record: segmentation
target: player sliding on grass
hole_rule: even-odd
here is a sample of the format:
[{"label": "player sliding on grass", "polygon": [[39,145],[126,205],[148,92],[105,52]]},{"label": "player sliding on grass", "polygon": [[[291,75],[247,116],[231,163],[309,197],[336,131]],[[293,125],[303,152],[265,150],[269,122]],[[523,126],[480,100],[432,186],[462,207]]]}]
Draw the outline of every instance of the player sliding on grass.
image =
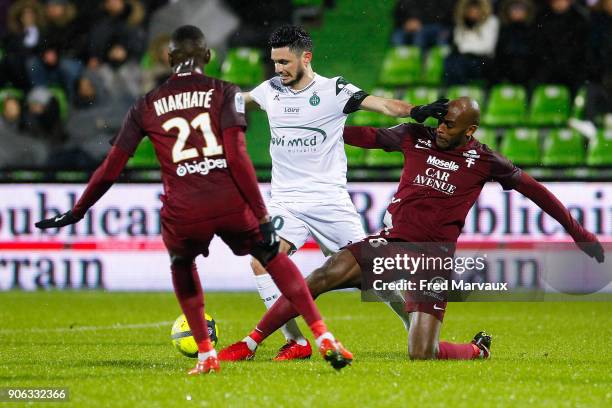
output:
[{"label": "player sliding on grass", "polygon": [[[264,82],[243,96],[246,102],[255,101],[267,114],[271,132],[270,151],[272,159],[272,183],[271,199],[267,205],[281,239],[280,252],[291,253],[301,248],[310,234],[317,241],[325,255],[333,254],[350,243],[359,241],[366,236],[360,219],[349,196],[346,186],[347,163],[342,138],[342,132],[348,114],[363,109],[397,117],[425,118],[440,108],[435,105],[414,107],[406,102],[369,95],[341,77],[327,78],[314,72],[312,66],[312,41],[309,34],[299,27],[284,25],[274,31],[270,37],[271,57],[278,76]],[[294,321],[290,320],[281,329],[287,340],[274,360],[286,360],[311,357],[311,348]],[[280,291],[257,259],[253,259],[252,267],[256,277],[256,285],[262,299],[268,309],[280,296]],[[397,313],[408,325],[408,315],[398,308]]]},{"label": "player sliding on grass", "polygon": [[[470,98],[460,98],[449,103],[448,113],[440,115],[437,129],[415,124],[404,124],[388,129],[379,129],[368,127],[347,127],[344,132],[345,143],[369,149],[381,148],[387,151],[399,151],[404,154],[405,162],[399,187],[388,208],[385,220],[386,228],[378,234],[348,246],[333,256],[320,268],[314,271],[306,280],[313,297],[330,290],[353,287],[362,288],[362,268],[359,263],[363,251],[385,254],[385,243],[399,242],[416,243],[450,243],[454,247],[468,212],[478,197],[486,181],[497,181],[506,189],[514,189],[530,199],[560,223],[584,252],[601,263],[604,259],[604,251],[596,237],[581,226],[549,190],[503,157],[472,137],[479,124],[480,114],[478,104]],[[483,332],[478,333],[471,343],[457,344],[439,341],[439,335],[447,302],[432,298],[426,302],[406,301],[405,309],[412,314],[408,338],[410,359],[464,359],[485,358],[489,356],[491,337]],[[248,337],[222,351],[229,359],[240,360],[254,357],[256,345],[297,314],[288,301],[282,296],[267,313]],[[372,248],[371,243],[379,244],[378,248]]]},{"label": "player sliding on grass", "polygon": [[250,254],[264,266],[282,292],[302,315],[312,330],[321,354],[338,370],[351,362],[352,357],[327,329],[299,271],[287,255],[279,251],[279,242],[258,187],[253,166],[246,152],[244,137],[245,121],[243,99],[239,88],[233,84],[207,77],[202,72],[211,55],[202,32],[194,26],[182,26],[173,33],[169,57],[174,73],[166,82],[143,97],[130,109],[107,157],[93,175],[85,191],[73,209],[61,215],[35,223],[38,228],[61,227],[78,222],[84,215],[113,184],[142,139],[148,135],[154,145],[161,167],[164,191],[161,215],[163,240],[169,252],[174,290],[198,345],[199,361],[189,374],[197,374],[220,370],[219,361],[210,341],[204,315],[203,292],[194,260],[200,254],[207,257],[209,244],[214,235],[219,235],[237,256]]}]

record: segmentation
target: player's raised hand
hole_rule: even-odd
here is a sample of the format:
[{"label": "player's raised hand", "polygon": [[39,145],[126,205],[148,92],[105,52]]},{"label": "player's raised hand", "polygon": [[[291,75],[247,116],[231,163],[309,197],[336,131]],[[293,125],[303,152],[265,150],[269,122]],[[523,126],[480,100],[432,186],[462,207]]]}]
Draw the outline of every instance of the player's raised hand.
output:
[{"label": "player's raised hand", "polygon": [[598,263],[603,263],[605,259],[604,250],[601,244],[595,235],[586,230],[578,237],[573,237],[578,247],[589,256],[596,259]]},{"label": "player's raised hand", "polygon": [[40,229],[56,228],[65,226],[73,224],[77,222],[81,219],[73,215],[71,210],[57,216],[42,220],[35,223],[35,226]]},{"label": "player's raised hand", "polygon": [[448,109],[448,104],[449,100],[445,98],[441,98],[430,104],[424,105],[418,105],[413,107],[410,113],[410,117],[416,120],[417,122],[422,123],[429,117],[432,117],[436,119],[440,119],[447,115]]}]

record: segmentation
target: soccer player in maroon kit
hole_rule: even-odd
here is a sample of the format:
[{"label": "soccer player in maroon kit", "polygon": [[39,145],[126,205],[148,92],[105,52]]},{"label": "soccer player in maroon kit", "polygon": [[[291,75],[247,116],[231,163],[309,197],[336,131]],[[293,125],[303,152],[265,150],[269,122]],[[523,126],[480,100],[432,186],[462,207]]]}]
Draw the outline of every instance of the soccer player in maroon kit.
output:
[{"label": "soccer player in maroon kit", "polygon": [[[343,135],[345,143],[363,148],[402,152],[406,158],[399,186],[388,208],[385,220],[386,227],[380,233],[348,246],[328,259],[326,263],[307,277],[307,284],[314,297],[331,290],[351,287],[362,288],[362,272],[369,266],[358,262],[364,262],[362,252],[387,254],[385,244],[395,242],[451,244],[453,250],[468,212],[478,197],[485,183],[496,180],[505,190],[514,189],[530,199],[561,224],[581,249],[600,263],[604,262],[604,250],[595,236],[580,225],[558,199],[546,188],[505,158],[479,142],[473,135],[479,125],[480,115],[478,104],[472,99],[463,97],[450,102],[446,113],[435,115],[439,122],[437,129],[417,124],[402,124],[389,129],[365,127],[346,127]],[[405,309],[412,314],[409,332],[409,355],[411,359],[462,359],[489,358],[491,337],[483,332],[478,333],[471,343],[457,344],[438,341],[447,301],[413,301],[409,299],[405,302]],[[285,298],[281,297],[265,315],[255,329],[253,339],[259,342],[297,314]],[[221,351],[224,358],[236,360],[254,357],[243,342],[238,342]]]},{"label": "soccer player in maroon kit", "polygon": [[239,88],[235,85],[203,75],[203,67],[210,61],[210,53],[203,34],[196,26],[182,26],[173,33],[169,57],[174,73],[166,82],[137,101],[129,111],[108,155],[93,175],[77,204],[69,212],[35,223],[39,229],[61,227],[78,222],[116,180],[143,137],[148,136],[153,143],[160,163],[164,193],[162,197],[162,237],[171,258],[172,281],[176,295],[198,345],[198,364],[188,373],[197,374],[220,370],[219,361],[210,340],[204,316],[204,297],[194,259],[199,255],[207,256],[209,244],[214,235],[220,236],[236,255],[251,255],[262,263],[281,291],[310,326],[323,357],[337,370],[351,363],[352,356],[327,329],[300,272],[286,254],[279,252],[279,242],[259,190],[254,169],[246,151],[244,132],[246,125],[243,99]]}]

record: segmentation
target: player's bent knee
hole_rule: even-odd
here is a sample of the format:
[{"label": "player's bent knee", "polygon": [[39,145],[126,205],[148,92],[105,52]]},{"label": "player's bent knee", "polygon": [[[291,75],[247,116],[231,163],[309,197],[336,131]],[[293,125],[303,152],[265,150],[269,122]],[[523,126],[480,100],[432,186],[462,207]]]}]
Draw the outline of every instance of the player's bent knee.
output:
[{"label": "player's bent knee", "polygon": [[268,246],[258,245],[253,248],[250,254],[265,268],[270,261],[279,253],[279,243],[272,246]]},{"label": "player's bent knee", "polygon": [[191,267],[192,263],[193,263],[194,259],[193,257],[187,257],[179,255],[173,254],[170,255],[171,261],[171,266],[176,267]]},{"label": "player's bent knee", "polygon": [[410,344],[408,349],[409,355],[410,360],[428,360],[435,359],[437,354],[437,349],[434,345],[426,344]]}]

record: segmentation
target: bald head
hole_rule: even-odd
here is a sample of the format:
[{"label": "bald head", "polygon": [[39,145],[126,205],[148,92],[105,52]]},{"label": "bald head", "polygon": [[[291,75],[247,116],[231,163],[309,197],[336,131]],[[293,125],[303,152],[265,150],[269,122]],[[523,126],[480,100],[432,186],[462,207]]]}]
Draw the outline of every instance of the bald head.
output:
[{"label": "bald head", "polygon": [[449,102],[449,113],[452,109],[457,113],[456,120],[461,121],[469,125],[474,125],[478,126],[480,123],[480,108],[478,103],[473,99],[469,97],[460,97]]},{"label": "bald head", "polygon": [[478,127],[480,122],[480,109],[478,104],[474,99],[467,97],[460,97],[449,102],[449,106],[448,111],[445,117],[441,119],[437,129],[437,135],[436,142],[439,147],[446,150],[450,150],[464,146],[470,139]]}]

